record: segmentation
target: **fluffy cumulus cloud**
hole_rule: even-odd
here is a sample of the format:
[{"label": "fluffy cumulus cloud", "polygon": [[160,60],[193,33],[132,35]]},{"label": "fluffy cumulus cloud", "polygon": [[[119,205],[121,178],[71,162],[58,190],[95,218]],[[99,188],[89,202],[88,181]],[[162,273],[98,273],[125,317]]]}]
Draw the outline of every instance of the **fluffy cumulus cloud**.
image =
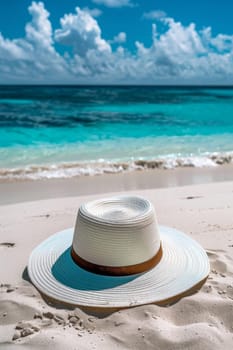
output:
[{"label": "fluffy cumulus cloud", "polygon": [[[53,29],[49,18],[49,14],[42,2],[32,2],[29,11],[32,20],[25,25],[25,37],[11,40],[6,38],[0,32],[0,83],[100,83],[104,84],[111,83],[146,83],[151,84],[166,83],[182,84],[189,83],[233,83],[233,35],[218,34],[214,36],[210,27],[198,31],[194,23],[186,26],[163,13],[154,13],[143,17],[153,19],[151,35],[151,43],[148,47],[142,42],[136,41],[134,54],[121,45],[126,42],[126,33],[120,32],[111,40],[104,38],[96,18],[99,13],[93,13],[87,9],[76,8],[74,14],[65,14],[61,19],[59,28]],[[157,30],[163,26],[162,32]]]},{"label": "fluffy cumulus cloud", "polygon": [[45,48],[49,48],[53,41],[52,38],[52,28],[51,24],[49,20],[49,15],[48,11],[44,8],[44,4],[42,2],[36,3],[37,2],[32,2],[32,3],[28,10],[32,17],[32,18],[31,22],[27,24],[25,30],[28,41],[34,43],[35,45],[39,44],[41,46]]},{"label": "fluffy cumulus cloud", "polygon": [[55,30],[55,40],[63,45],[72,46],[75,54],[79,54],[82,58],[90,50],[95,50],[99,52],[111,52],[111,48],[109,44],[101,37],[101,30],[97,22],[88,12],[84,11],[77,7],[76,10],[76,14],[66,14],[61,20],[61,29]]},{"label": "fluffy cumulus cloud", "polygon": [[12,40],[5,38],[0,33],[0,82],[3,83],[45,82],[45,77],[52,77],[49,79],[56,81],[56,77],[62,80],[62,78],[66,76],[67,70],[67,62],[55,51],[53,44],[53,33],[48,11],[45,8],[43,2],[32,2],[32,3],[28,10],[32,18],[25,28],[25,37]]}]

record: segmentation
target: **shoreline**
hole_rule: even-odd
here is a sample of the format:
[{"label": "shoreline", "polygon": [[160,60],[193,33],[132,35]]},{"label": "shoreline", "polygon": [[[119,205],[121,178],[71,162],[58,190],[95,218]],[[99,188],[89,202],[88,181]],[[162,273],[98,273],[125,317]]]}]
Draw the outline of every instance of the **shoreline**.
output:
[{"label": "shoreline", "polygon": [[92,176],[81,176],[64,179],[23,180],[0,180],[0,205],[4,205],[9,204],[53,198],[91,195],[104,193],[151,189],[172,187],[219,182],[233,181],[233,164],[228,164],[215,167],[207,167],[201,168],[189,167],[169,169],[159,169],[135,171],[112,174],[104,174]]},{"label": "shoreline", "polygon": [[[95,176],[107,174],[116,174],[136,171],[153,170],[162,170],[192,167],[198,168],[213,167],[228,165],[233,165],[233,151],[226,151],[224,152],[214,152],[200,155],[182,156],[166,156],[154,158],[154,157],[145,158],[126,159],[118,160],[120,159],[106,160],[102,159],[76,162],[72,161],[53,163],[46,163],[26,165],[26,164],[22,167],[18,166],[14,167],[4,167],[4,161],[1,162],[0,175],[0,181],[42,180],[53,179],[67,179],[82,176]],[[12,158],[13,154],[8,154],[8,158]]]}]

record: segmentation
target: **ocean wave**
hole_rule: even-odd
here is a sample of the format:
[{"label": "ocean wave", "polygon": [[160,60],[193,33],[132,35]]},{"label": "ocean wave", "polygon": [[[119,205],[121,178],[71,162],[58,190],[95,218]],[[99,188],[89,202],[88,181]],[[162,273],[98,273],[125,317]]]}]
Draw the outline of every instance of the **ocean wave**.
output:
[{"label": "ocean wave", "polygon": [[105,174],[112,174],[125,172],[155,169],[169,169],[183,167],[215,167],[221,165],[233,163],[233,152],[228,152],[226,153],[215,153],[199,156],[180,157],[174,156],[169,156],[161,158],[151,159],[143,159],[133,160],[126,162],[119,161],[114,162],[102,160],[90,162],[82,162],[78,163],[74,162],[70,163],[64,163],[49,165],[34,165],[21,168],[0,168],[0,180],[19,180],[28,179],[32,180],[45,179],[68,178],[80,176],[91,176]]}]

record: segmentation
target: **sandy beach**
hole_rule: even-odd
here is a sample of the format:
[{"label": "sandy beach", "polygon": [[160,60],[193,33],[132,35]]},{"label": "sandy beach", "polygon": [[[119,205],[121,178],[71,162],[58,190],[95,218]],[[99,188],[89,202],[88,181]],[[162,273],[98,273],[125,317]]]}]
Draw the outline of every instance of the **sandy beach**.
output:
[{"label": "sandy beach", "polygon": [[[0,349],[6,350],[17,349],[107,349],[164,349],[168,350],[181,349],[221,349],[230,350],[233,346],[233,189],[232,166],[223,166],[218,168],[162,170],[112,175],[108,175],[61,180],[0,182]],[[57,305],[48,304],[30,282],[26,270],[30,253],[35,246],[52,234],[74,225],[78,208],[82,202],[105,196],[109,196],[117,193],[127,193],[144,196],[154,204],[160,224],[173,227],[186,233],[196,240],[206,249],[211,265],[211,272],[207,281],[198,293],[184,298],[172,305],[165,307],[149,305],[102,314],[80,309],[70,309]]]}]

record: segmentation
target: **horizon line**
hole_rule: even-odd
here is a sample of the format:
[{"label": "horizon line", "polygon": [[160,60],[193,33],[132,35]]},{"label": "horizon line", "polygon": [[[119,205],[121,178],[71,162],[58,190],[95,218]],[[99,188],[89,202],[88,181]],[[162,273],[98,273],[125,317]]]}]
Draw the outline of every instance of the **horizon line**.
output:
[{"label": "horizon line", "polygon": [[209,88],[233,88],[233,84],[176,84],[124,84],[63,84],[65,83],[50,84],[42,83],[44,84],[36,83],[13,83],[11,84],[0,84],[0,87],[23,87],[21,86],[30,87],[160,87],[158,88],[175,87],[177,88],[182,87],[190,87]]}]

